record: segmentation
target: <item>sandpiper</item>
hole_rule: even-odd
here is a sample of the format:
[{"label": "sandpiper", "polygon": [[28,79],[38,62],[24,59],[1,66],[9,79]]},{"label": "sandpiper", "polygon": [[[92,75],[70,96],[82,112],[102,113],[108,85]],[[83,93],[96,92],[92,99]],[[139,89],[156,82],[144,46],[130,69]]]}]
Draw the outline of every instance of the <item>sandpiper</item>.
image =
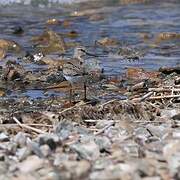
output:
[{"label": "sandpiper", "polygon": [[[82,46],[81,46],[74,48],[74,54],[73,58],[69,61],[66,62],[63,66],[63,74],[66,80],[69,81],[69,82],[71,86],[70,91],[70,101],[71,103],[72,93],[72,86],[75,85],[79,85],[83,84],[84,88],[84,100],[87,100],[86,91],[86,89],[87,79],[90,72],[94,67],[90,68],[90,65],[88,61],[88,65],[86,61],[87,56],[97,56],[86,51],[86,48]],[[95,61],[95,59],[92,60]]]},{"label": "sandpiper", "polygon": [[76,47],[74,51],[74,55],[72,59],[71,60],[66,62],[63,66],[63,74],[66,80],[69,81],[71,87],[70,88],[70,103],[72,99],[72,86],[75,84],[83,84],[84,86],[84,100],[86,100],[86,77],[87,73],[84,64],[85,60],[85,56],[89,53],[87,53],[85,47]]}]

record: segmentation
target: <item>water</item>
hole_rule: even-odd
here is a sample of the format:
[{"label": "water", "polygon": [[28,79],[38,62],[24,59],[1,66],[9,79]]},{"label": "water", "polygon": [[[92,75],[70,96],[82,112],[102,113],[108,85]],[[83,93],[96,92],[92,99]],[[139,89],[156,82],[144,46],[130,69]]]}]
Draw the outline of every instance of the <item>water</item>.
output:
[{"label": "water", "polygon": [[[75,4],[76,0],[54,0],[49,1],[43,0],[39,1],[29,0],[0,0],[0,32],[1,38],[11,39],[16,41],[20,44],[27,50],[32,50],[32,45],[31,41],[32,36],[38,35],[42,33],[46,27],[46,21],[50,18],[56,18],[61,20],[68,19],[73,22],[70,28],[64,28],[61,26],[53,26],[49,27],[57,32],[62,33],[68,32],[72,30],[79,32],[80,36],[74,40],[66,39],[69,41],[76,41],[87,46],[93,46],[95,41],[104,37],[112,37],[117,39],[124,45],[134,47],[145,52],[145,56],[138,61],[131,62],[121,59],[120,57],[110,56],[106,58],[100,58],[101,63],[104,68],[107,75],[117,75],[123,73],[127,67],[141,67],[150,70],[156,70],[162,66],[176,66],[180,61],[180,50],[179,52],[180,43],[179,39],[172,39],[158,43],[155,41],[159,33],[163,32],[180,33],[180,0],[163,1],[147,0],[145,2],[135,3],[125,3],[125,1],[117,0],[112,1],[108,0],[100,1],[96,4],[89,1],[87,6],[85,2],[79,6]],[[104,18],[102,21],[90,21],[88,17],[92,15],[80,17],[72,17],[69,15],[76,11],[82,11],[91,8],[96,8]],[[12,34],[11,29],[18,25],[24,27],[25,33],[21,36],[19,36]],[[142,33],[146,33],[150,37],[149,41],[142,38]],[[34,67],[34,64],[29,66]]]}]

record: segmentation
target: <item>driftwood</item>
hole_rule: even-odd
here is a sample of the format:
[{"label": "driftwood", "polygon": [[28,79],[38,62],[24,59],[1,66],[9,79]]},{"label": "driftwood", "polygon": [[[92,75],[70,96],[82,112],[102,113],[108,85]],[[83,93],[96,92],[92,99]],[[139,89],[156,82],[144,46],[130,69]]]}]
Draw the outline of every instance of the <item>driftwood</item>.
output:
[{"label": "driftwood", "polygon": [[23,124],[15,117],[13,117],[13,120],[22,128],[24,128],[35,132],[41,134],[45,134],[47,133],[41,130],[30,126],[25,124]]}]

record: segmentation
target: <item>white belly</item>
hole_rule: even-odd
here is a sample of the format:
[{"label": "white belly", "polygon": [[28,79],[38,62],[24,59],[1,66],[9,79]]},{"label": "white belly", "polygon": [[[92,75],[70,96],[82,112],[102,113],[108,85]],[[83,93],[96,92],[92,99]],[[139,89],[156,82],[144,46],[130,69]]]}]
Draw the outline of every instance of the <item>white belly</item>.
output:
[{"label": "white belly", "polygon": [[74,85],[79,84],[83,84],[84,82],[84,77],[82,76],[70,76],[64,75],[65,79],[70,82],[70,83]]}]

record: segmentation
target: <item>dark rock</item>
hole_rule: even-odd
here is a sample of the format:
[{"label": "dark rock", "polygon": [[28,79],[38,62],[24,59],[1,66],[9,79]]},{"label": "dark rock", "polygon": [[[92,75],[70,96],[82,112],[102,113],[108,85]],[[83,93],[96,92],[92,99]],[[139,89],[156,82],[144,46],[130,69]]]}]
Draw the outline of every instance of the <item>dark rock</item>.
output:
[{"label": "dark rock", "polygon": [[180,74],[180,67],[162,67],[158,70],[164,74],[168,74],[166,75],[174,73]]},{"label": "dark rock", "polygon": [[13,34],[17,34],[17,35],[25,33],[24,32],[24,31],[22,27],[20,26],[16,26],[11,30],[13,30]]},{"label": "dark rock", "polygon": [[55,150],[57,146],[61,145],[62,142],[61,142],[60,138],[56,135],[52,135],[54,134],[50,135],[41,135],[38,139],[39,144],[40,146],[44,145],[48,145],[49,146],[51,150]]}]

